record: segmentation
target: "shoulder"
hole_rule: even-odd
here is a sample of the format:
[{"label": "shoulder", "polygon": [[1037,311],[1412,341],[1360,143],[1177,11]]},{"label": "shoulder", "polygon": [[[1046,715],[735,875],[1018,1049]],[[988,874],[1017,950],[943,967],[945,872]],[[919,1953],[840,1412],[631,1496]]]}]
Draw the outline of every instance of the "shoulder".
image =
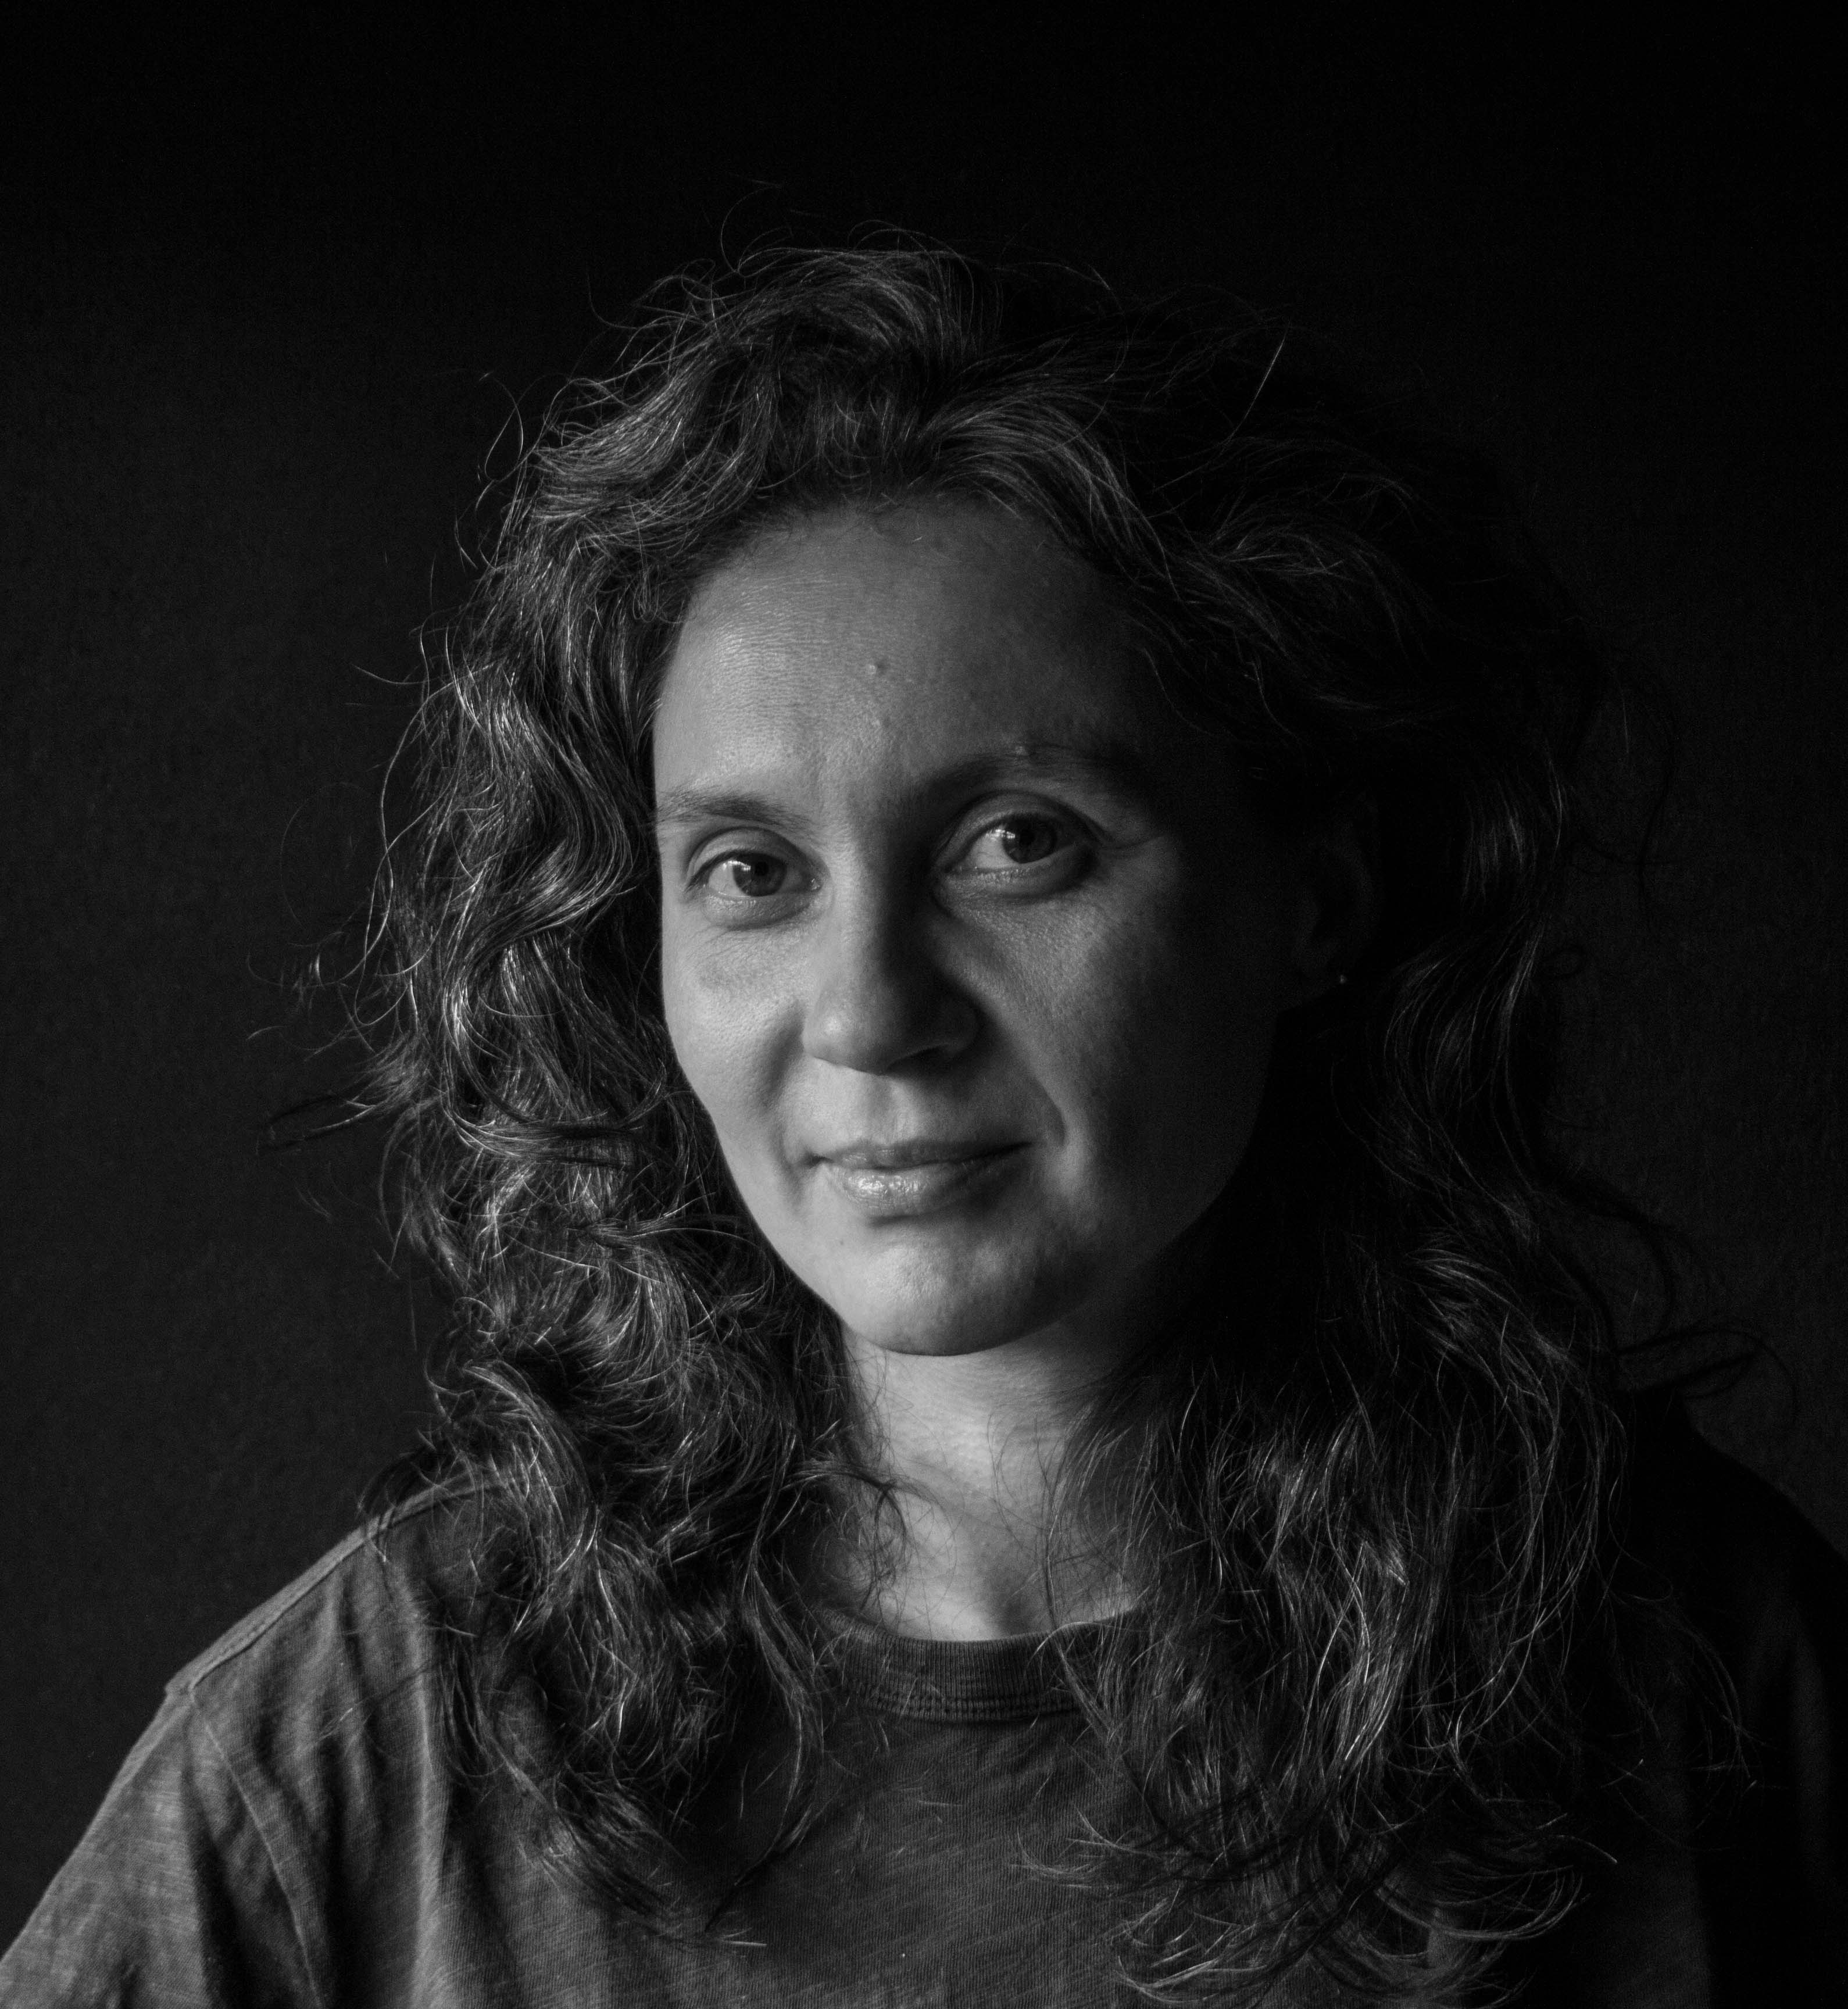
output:
[{"label": "shoulder", "polygon": [[168,1693],[228,1776],[281,1881],[320,1908],[331,1886],[360,1889],[403,1866],[451,1795],[444,1725],[448,1669],[470,1577],[473,1496],[432,1491],[356,1532],[175,1676]]},{"label": "shoulder", "polygon": [[1738,1688],[1738,1700],[1747,1719],[1765,1707],[1793,1656],[1815,1657],[1819,1674],[1839,1690],[1848,1675],[1848,1564],[1781,1493],[1758,1474],[1708,1443],[1694,1430],[1679,1403],[1659,1399],[1637,1405],[1632,1424],[1630,1523],[1634,1546],[1644,1560],[1672,1583],[1687,1617],[1713,1646]]},{"label": "shoulder", "polygon": [[1641,1412],[1633,1433],[1630,1521],[1636,1551],[1671,1590],[1680,1613],[1721,1670],[1740,1756],[1736,1767],[1724,1765],[1727,1734],[1696,1739],[1693,1785],[1694,1855],[1719,2000],[1821,2000],[1848,1981],[1848,1564],[1772,1484],[1699,1437],[1677,1404],[1656,1404]]},{"label": "shoulder", "polygon": [[354,1532],[309,1569],[246,1617],[172,1678],[167,1692],[230,1746],[262,1741],[271,1749],[293,1728],[310,1742],[343,1735],[381,1712],[417,1706],[417,1692],[437,1674],[440,1643],[468,1586],[472,1496],[430,1490]]},{"label": "shoulder", "polygon": [[469,1501],[433,1493],[358,1532],[232,1629],[172,1678],[161,1710],[120,1770],[102,1807],[0,1968],[0,1993],[24,2001],[108,1999],[125,1975],[147,2002],[325,1999],[341,1956],[336,1927],[346,1893],[415,1889],[417,1862],[444,1819],[448,1799],[441,1734],[441,1648],[448,1607],[466,1582]]}]

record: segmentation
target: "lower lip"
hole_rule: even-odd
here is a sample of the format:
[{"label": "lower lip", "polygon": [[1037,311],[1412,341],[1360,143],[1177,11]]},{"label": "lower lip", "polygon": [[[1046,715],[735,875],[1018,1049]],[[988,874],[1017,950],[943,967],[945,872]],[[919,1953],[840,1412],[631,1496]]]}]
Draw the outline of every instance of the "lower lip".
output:
[{"label": "lower lip", "polygon": [[933,1214],[975,1195],[1006,1175],[1017,1164],[1025,1147],[1018,1146],[977,1157],[893,1167],[850,1167],[833,1160],[823,1160],[823,1169],[832,1185],[862,1215],[876,1219],[900,1219]]}]

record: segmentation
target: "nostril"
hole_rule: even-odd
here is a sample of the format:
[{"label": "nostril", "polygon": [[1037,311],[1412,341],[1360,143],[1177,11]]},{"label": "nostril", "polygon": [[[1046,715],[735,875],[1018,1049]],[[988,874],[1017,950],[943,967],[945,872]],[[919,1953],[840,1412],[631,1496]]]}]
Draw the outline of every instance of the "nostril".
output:
[{"label": "nostril", "polygon": [[862,1072],[884,1072],[909,1058],[946,1043],[946,1015],[923,997],[876,992],[869,987],[859,987],[850,995],[835,994],[817,1000],[809,1016],[805,1047],[814,1057]]},{"label": "nostril", "polygon": [[883,1072],[920,1058],[958,1051],[972,1036],[977,1015],[971,1002],[951,983],[920,941],[908,933],[887,927],[877,932],[842,930],[818,962],[804,1026],[804,1050],[817,1059],[862,1072]]}]

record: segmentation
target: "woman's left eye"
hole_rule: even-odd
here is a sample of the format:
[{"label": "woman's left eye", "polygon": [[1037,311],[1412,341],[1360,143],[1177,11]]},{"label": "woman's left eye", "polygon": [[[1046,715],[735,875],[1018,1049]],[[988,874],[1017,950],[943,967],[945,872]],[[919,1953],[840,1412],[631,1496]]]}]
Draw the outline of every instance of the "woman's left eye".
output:
[{"label": "woman's left eye", "polygon": [[1024,814],[1005,818],[982,831],[972,842],[961,861],[962,869],[978,872],[1010,872],[1042,863],[1070,845],[1070,835],[1062,825],[1050,817]]}]

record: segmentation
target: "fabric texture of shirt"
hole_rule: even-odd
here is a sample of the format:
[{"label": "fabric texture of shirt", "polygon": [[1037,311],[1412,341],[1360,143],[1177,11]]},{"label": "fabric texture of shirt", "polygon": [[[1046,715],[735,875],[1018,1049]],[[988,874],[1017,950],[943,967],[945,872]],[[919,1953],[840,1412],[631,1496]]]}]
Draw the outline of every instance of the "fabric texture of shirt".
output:
[{"label": "fabric texture of shirt", "polygon": [[[375,1540],[355,1536],[179,1674],[84,1838],[0,1968],[0,2000],[11,2005],[498,2005],[1000,2004],[1076,2009],[1131,2000],[1110,1947],[1110,1902],[1086,1886],[1046,1875],[1085,1815],[1107,1820],[1111,1791],[1051,1656],[1030,1639],[971,1644],[899,1640],[848,1622],[843,1648],[855,1706],[851,1791],[831,1798],[815,1830],[732,1899],[711,1931],[654,1934],[543,1866],[528,1843],[530,1825],[504,1787],[458,1788],[445,1758],[430,1585],[449,1566],[457,1540],[454,1504],[433,1498],[395,1520]],[[1740,1692],[1769,1782],[1716,1842],[1651,1846],[1612,1864],[1580,1910],[1532,1960],[1532,2002],[1645,2006],[1834,2000],[1825,1994],[1736,1993],[1729,1974],[1765,1975],[1768,1940],[1819,1985],[1832,1958],[1804,1906],[1821,1916],[1840,1901],[1840,1790],[1826,1748],[1841,1678],[1805,1607],[1842,1583],[1841,1566],[1818,1545],[1777,1568],[1761,1554],[1767,1530],[1726,1500],[1745,1497],[1760,1520],[1779,1518],[1769,1492],[1729,1466],[1719,1495],[1705,1466],[1708,1511],[1726,1515],[1738,1554],[1708,1569],[1709,1625],[1743,1627],[1729,1656],[1748,1671]],[[1347,1999],[1307,1964],[1262,2000],[1281,2009]],[[1740,1893],[1799,1922],[1739,1919]],[[1724,1581],[1729,1566],[1751,1578],[1747,1610]]]}]

